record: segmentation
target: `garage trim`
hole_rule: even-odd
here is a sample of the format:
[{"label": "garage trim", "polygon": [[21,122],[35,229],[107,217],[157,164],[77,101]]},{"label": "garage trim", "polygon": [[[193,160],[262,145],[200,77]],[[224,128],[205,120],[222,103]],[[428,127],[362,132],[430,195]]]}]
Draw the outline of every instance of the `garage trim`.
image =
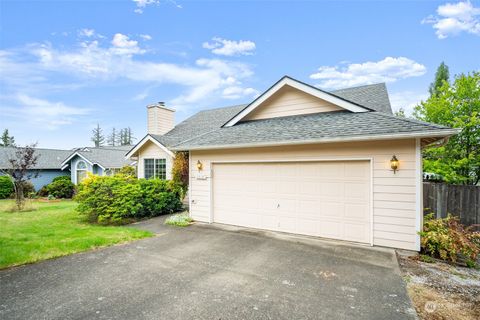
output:
[{"label": "garage trim", "polygon": [[257,160],[245,160],[213,161],[210,162],[210,171],[209,188],[210,198],[209,223],[213,223],[214,219],[213,204],[213,181],[214,173],[213,169],[215,164],[232,164],[239,163],[237,164],[248,163],[284,163],[307,162],[330,162],[353,161],[369,161],[370,173],[370,191],[369,195],[370,197],[369,201],[370,207],[370,246],[374,246],[374,238],[373,233],[374,233],[373,190],[373,163],[374,159],[372,157],[338,158],[330,158],[317,158],[295,159],[281,159],[263,160],[265,159]]}]

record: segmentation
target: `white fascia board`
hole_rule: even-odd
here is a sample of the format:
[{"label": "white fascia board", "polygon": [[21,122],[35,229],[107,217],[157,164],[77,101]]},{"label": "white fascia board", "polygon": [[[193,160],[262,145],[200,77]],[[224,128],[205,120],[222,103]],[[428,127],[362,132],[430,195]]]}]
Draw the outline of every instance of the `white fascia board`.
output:
[{"label": "white fascia board", "polygon": [[234,125],[257,108],[260,105],[273,95],[284,86],[287,85],[323,100],[327,101],[352,112],[367,112],[371,110],[360,106],[329,93],[305,84],[288,77],[285,77],[255,100],[233,118],[227,122],[224,126],[229,127]]},{"label": "white fascia board", "polygon": [[332,138],[305,140],[274,142],[248,143],[246,144],[220,145],[215,145],[203,146],[188,148],[183,148],[180,146],[172,148],[174,151],[193,150],[231,149],[257,147],[285,146],[294,145],[312,144],[323,143],[348,142],[380,140],[390,140],[414,138],[439,137],[446,137],[459,133],[458,129],[451,129],[449,130],[444,130],[425,132],[418,132],[394,134],[376,135],[356,136]]},{"label": "white fascia board", "polygon": [[148,141],[149,141],[155,144],[172,157],[174,157],[174,153],[167,148],[165,146],[149,135],[147,135],[132,149],[125,155],[125,159],[129,159]]},{"label": "white fascia board", "polygon": [[80,157],[88,163],[93,166],[94,164],[78,152],[74,152],[73,154],[69,156],[66,160],[63,161],[61,165],[62,167],[68,165],[68,163],[73,157],[78,156]]}]

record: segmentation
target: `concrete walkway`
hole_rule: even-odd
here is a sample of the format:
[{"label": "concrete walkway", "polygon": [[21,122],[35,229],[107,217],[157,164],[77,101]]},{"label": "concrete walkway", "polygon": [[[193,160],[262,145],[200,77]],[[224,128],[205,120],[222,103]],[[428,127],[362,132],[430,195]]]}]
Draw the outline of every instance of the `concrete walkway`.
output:
[{"label": "concrete walkway", "polygon": [[7,319],[395,319],[416,318],[401,278],[393,250],[371,248],[276,234],[198,224],[185,228],[163,226],[163,218],[155,218],[134,225],[155,232],[157,237],[15,268],[0,271],[0,319]]}]

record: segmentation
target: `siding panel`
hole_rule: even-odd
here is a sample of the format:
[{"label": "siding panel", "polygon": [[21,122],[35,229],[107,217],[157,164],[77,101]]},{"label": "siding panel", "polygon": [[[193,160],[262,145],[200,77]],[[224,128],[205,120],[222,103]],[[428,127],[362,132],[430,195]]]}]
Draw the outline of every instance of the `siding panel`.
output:
[{"label": "siding panel", "polygon": [[[204,169],[200,173],[192,165],[191,176],[191,191],[192,199],[198,203],[191,206],[191,214],[194,219],[208,222],[210,218],[210,162],[215,161],[225,162],[260,161],[292,161],[340,159],[349,159],[372,158],[374,172],[373,183],[373,204],[374,224],[378,224],[374,229],[374,244],[377,245],[416,250],[415,243],[419,236],[415,233],[416,212],[415,207],[416,203],[415,199],[416,192],[415,185],[416,179],[410,170],[415,169],[415,140],[411,139],[406,140],[348,143],[335,143],[311,145],[220,150],[191,151],[191,163],[195,163],[199,160],[203,163]],[[400,159],[400,170],[394,175],[390,168],[390,159],[394,153]],[[400,173],[405,169],[405,174]]]}]

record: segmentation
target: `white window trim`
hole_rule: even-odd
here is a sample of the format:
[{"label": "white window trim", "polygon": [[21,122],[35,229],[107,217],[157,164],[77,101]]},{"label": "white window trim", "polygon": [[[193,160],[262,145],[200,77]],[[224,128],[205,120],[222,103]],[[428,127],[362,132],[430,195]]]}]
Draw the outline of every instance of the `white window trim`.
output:
[{"label": "white window trim", "polygon": [[366,112],[371,111],[367,108],[361,106],[332,94],[311,86],[289,77],[285,76],[251,103],[244,109],[224,125],[226,128],[234,125],[257,108],[260,105],[282,88],[287,85],[321,99],[334,104],[351,112]]},{"label": "white window trim", "polygon": [[[153,178],[156,178],[156,161],[159,160],[164,160],[165,162],[165,179],[159,178],[157,179],[166,180],[167,180],[167,159],[165,158],[155,158],[150,157],[146,158],[143,158],[143,178],[146,179],[147,179],[145,176],[146,171],[145,168],[145,161],[148,160],[154,160],[153,167]],[[149,179],[152,177],[148,178]]]},{"label": "white window trim", "polygon": [[[87,173],[89,172],[87,162],[84,160],[80,160],[76,162],[75,167],[75,176],[74,174],[75,180],[75,184],[79,183],[78,182],[78,172],[81,171],[85,171]],[[85,164],[85,168],[83,169],[79,169],[78,167],[80,163],[84,163]]]}]

